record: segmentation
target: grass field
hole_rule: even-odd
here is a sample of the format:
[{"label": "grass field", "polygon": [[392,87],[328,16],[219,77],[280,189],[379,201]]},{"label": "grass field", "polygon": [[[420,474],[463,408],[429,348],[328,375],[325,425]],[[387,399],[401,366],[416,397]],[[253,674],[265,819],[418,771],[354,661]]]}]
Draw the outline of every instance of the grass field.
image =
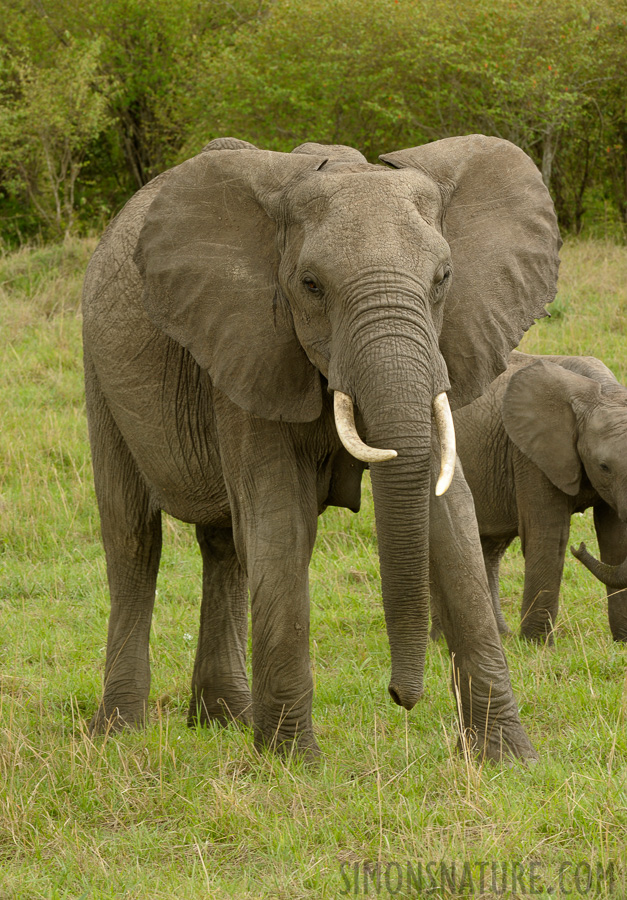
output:
[{"label": "grass field", "polygon": [[[0,259],[0,898],[330,898],[378,895],[374,875],[364,884],[364,864],[381,864],[380,897],[512,897],[512,874],[517,878],[516,896],[627,896],[627,685],[624,648],[611,642],[602,587],[570,557],[566,563],[555,649],[531,647],[512,635],[504,641],[522,720],[542,758],[533,768],[468,765],[455,754],[456,730],[446,645],[434,642],[428,649],[425,699],[409,714],[393,705],[387,694],[389,653],[385,636],[369,485],[360,515],[332,509],[322,517],[312,566],[312,655],[315,679],[314,720],[325,759],[316,771],[256,753],[248,730],[187,730],[185,720],[199,612],[200,561],[191,528],[168,518],[151,643],[153,678],[148,729],[90,741],[85,728],[100,697],[108,612],[107,589],[86,434],[78,309],[81,277],[94,241],[23,251]],[[522,346],[531,352],[599,355],[627,383],[627,249],[602,242],[566,243],[555,315],[532,329]],[[517,629],[523,567],[516,545],[504,560],[502,584],[503,607],[511,628]],[[574,517],[571,536],[596,548],[591,517]],[[454,862],[457,889],[447,892],[435,886],[451,882]]]}]

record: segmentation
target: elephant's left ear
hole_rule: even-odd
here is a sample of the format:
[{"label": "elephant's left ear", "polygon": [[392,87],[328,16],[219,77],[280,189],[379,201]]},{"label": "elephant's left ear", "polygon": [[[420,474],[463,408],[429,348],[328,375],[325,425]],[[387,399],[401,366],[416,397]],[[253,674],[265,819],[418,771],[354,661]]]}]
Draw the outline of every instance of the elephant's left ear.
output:
[{"label": "elephant's left ear", "polygon": [[447,364],[451,385],[451,404],[455,409],[474,400],[506,367],[509,354],[535,320],[546,315],[545,305],[554,301],[559,263],[558,252],[561,242],[552,201],[535,164],[520,148],[505,140],[480,135],[451,138],[381,156],[381,160],[397,168],[414,167],[421,170],[438,183],[442,192],[444,209],[442,231],[451,249],[453,264],[453,279],[446,303],[439,345]]}]

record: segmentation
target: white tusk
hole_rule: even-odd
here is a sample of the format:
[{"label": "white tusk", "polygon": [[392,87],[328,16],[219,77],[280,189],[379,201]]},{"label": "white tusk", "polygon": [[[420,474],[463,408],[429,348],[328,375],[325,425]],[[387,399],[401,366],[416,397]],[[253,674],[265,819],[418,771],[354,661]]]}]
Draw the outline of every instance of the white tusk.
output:
[{"label": "white tusk", "polygon": [[447,491],[453,479],[456,457],[456,446],[454,424],[447,395],[443,392],[434,397],[433,409],[440,442],[441,456],[441,464],[439,477],[435,489],[436,496],[441,496]]},{"label": "white tusk", "polygon": [[361,440],[357,432],[355,424],[353,404],[351,397],[339,391],[334,391],[334,409],[335,423],[340,440],[347,451],[354,457],[362,461],[370,463],[380,462],[392,459],[398,455],[395,450],[380,449],[370,447]]}]

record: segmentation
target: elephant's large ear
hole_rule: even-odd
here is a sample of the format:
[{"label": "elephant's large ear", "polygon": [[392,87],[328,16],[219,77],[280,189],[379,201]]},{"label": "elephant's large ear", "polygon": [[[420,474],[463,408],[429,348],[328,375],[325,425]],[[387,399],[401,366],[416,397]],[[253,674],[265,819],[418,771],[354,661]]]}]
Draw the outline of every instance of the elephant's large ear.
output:
[{"label": "elephant's large ear", "polygon": [[526,367],[520,369],[512,375],[504,395],[502,405],[502,418],[507,434],[517,447],[562,491],[573,497],[579,492],[582,468],[577,447],[578,438],[576,408],[578,403],[589,404],[600,398],[601,387],[599,383],[568,370],[557,364],[539,360]]},{"label": "elephant's large ear", "polygon": [[144,279],[144,305],[152,321],[174,340],[186,347],[220,390],[243,409],[259,417],[297,422],[313,421],[321,412],[321,391],[319,375],[296,338],[291,312],[280,292],[277,277],[279,263],[274,216],[288,186],[321,167],[325,158],[243,149],[203,152],[176,168],[150,206],[136,247],[135,260]]},{"label": "elephant's large ear", "polygon": [[523,151],[508,141],[479,135],[450,138],[381,156],[382,161],[399,168],[414,167],[423,171],[439,184],[444,200],[442,231],[452,251],[453,279],[446,303],[439,346],[447,363],[451,385],[451,406],[461,407],[479,396],[490,382],[506,368],[509,353],[536,319],[546,315],[545,305],[554,300],[559,262],[558,251],[561,243],[552,201],[535,164]]}]

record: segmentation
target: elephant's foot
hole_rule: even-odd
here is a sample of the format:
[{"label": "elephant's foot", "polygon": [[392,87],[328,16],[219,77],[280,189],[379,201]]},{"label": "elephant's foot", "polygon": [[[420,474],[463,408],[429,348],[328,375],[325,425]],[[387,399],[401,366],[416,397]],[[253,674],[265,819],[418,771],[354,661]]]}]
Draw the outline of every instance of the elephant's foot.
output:
[{"label": "elephant's foot", "polygon": [[189,727],[205,726],[211,723],[217,723],[224,726],[234,723],[246,726],[252,725],[252,699],[248,691],[237,692],[229,691],[218,692],[214,689],[210,690],[197,688],[192,693],[188,712],[187,723]]},{"label": "elephant's foot", "polygon": [[477,660],[466,661],[466,665],[454,663],[452,686],[458,714],[458,723],[460,734],[458,749],[471,755],[480,761],[504,762],[509,759],[528,760],[537,760],[538,756],[521,723],[517,706],[512,689],[502,650],[499,643],[498,652],[489,661],[484,660],[480,671]]},{"label": "elephant's foot", "polygon": [[512,633],[504,618],[501,612],[495,613],[495,617],[498,631],[500,635],[508,635]]},{"label": "elephant's foot", "polygon": [[498,724],[489,724],[487,729],[465,728],[464,733],[458,740],[457,749],[460,754],[465,755],[469,753],[480,763],[487,761],[498,763],[506,763],[515,760],[533,764],[538,760],[539,756],[531,743],[520,722],[513,722],[506,726]]},{"label": "elephant's foot", "polygon": [[293,758],[308,764],[316,764],[320,759],[322,752],[312,733],[299,733],[288,735],[284,734],[280,731],[269,735],[255,727],[254,738],[255,747],[261,752],[270,750],[286,760]]},{"label": "elephant's foot", "polygon": [[531,604],[528,605],[523,603],[521,610],[521,620],[520,633],[521,637],[529,641],[548,645],[552,646],[554,642],[554,635],[555,623],[558,611],[557,606],[550,608],[535,606]]},{"label": "elephant's foot", "polygon": [[500,600],[498,596],[492,598],[492,606],[496,624],[497,625],[497,629],[500,635],[507,635],[512,633],[506,622],[502,612]]},{"label": "elephant's foot", "polygon": [[521,626],[520,635],[523,639],[531,643],[541,644],[550,647],[554,646],[554,630],[552,624],[548,623],[543,623],[539,626],[534,626],[532,622],[531,624]]},{"label": "elephant's foot", "polygon": [[276,753],[284,759],[295,758],[308,763],[316,762],[321,757],[321,751],[314,736],[310,710],[304,710],[300,716],[293,710],[288,713],[283,711],[278,714],[263,707],[258,703],[254,704],[254,742],[257,749],[261,751],[270,750]]},{"label": "elephant's foot", "polygon": [[101,702],[97,711],[90,721],[88,729],[90,735],[94,736],[107,733],[120,731],[125,728],[141,729],[145,726],[146,718],[146,703],[145,699],[116,703],[105,698]]},{"label": "elephant's foot", "polygon": [[612,592],[608,598],[608,617],[610,629],[614,642],[627,642],[627,591],[620,592]]}]

